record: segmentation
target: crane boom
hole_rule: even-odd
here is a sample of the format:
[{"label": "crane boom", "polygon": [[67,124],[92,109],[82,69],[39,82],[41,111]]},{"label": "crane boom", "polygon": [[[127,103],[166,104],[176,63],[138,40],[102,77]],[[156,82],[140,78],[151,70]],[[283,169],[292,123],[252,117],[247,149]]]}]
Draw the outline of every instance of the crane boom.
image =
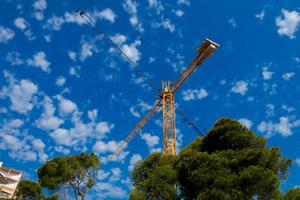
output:
[{"label": "crane boom", "polygon": [[201,46],[197,48],[198,54],[194,59],[188,66],[181,74],[179,78],[175,81],[174,86],[172,89],[173,94],[186,80],[204,61],[207,58],[213,54],[214,52],[219,46],[218,44],[208,39],[206,39],[202,44]]},{"label": "crane boom", "polygon": [[144,117],[135,127],[128,135],[125,139],[116,150],[110,159],[113,160],[115,160],[117,155],[119,155],[121,151],[122,151],[135,136],[141,129],[145,124],[147,122],[148,122],[158,108],[161,107],[161,99],[158,99],[155,104],[150,110]]}]

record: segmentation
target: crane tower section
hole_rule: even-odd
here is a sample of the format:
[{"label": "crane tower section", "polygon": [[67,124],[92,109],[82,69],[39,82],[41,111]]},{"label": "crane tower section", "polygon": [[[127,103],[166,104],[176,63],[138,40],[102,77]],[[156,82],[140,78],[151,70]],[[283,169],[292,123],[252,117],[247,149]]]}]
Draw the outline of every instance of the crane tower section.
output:
[{"label": "crane tower section", "polygon": [[174,96],[174,92],[172,91],[173,85],[171,81],[167,81],[169,82],[162,82],[162,86],[163,110],[163,154],[168,155],[175,155],[176,153],[176,140],[175,119],[175,113]]}]

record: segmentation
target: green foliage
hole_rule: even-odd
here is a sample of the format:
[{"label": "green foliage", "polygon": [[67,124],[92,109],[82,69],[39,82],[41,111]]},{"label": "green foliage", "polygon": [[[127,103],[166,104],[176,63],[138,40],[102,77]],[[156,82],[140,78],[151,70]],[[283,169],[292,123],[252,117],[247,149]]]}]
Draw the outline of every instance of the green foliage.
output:
[{"label": "green foliage", "polygon": [[279,185],[281,181],[287,178],[288,172],[288,168],[291,164],[291,160],[283,158],[278,147],[269,148],[265,139],[257,136],[237,121],[226,118],[223,118],[215,124],[205,137],[196,140],[180,152],[175,158],[167,157],[157,153],[151,155],[144,161],[139,163],[132,172],[132,177],[134,189],[131,194],[132,199],[138,199],[133,196],[142,194],[148,197],[145,199],[186,199],[209,200],[251,200],[255,197],[262,199],[280,199]]},{"label": "green foliage", "polygon": [[58,197],[54,195],[54,196],[46,197],[42,191],[42,187],[37,183],[32,181],[26,180],[22,180],[19,185],[18,188],[17,195],[16,193],[17,199],[28,200],[57,200],[58,198]]},{"label": "green foliage", "polygon": [[100,160],[96,155],[92,153],[93,154],[83,154],[65,157],[59,157],[52,160],[46,162],[43,166],[38,169],[38,174],[39,182],[41,186],[49,189],[56,189],[66,183],[70,185],[73,189],[75,194],[75,199],[79,195],[84,200],[87,189],[91,189],[95,182],[94,176],[100,166]]},{"label": "green foliage", "polygon": [[283,200],[300,200],[300,188],[295,188],[297,189],[291,189],[286,192],[283,198]]},{"label": "green foliage", "polygon": [[177,199],[177,192],[175,186],[177,178],[176,173],[172,166],[174,161],[174,158],[170,156],[163,156],[159,153],[155,153],[151,155],[143,162],[138,163],[132,172],[133,182],[136,188],[133,193],[131,193],[130,199],[144,199],[141,197],[148,197],[147,199],[159,200],[159,199],[163,200],[168,199]]},{"label": "green foliage", "polygon": [[24,181],[21,181],[18,187],[17,195],[19,198],[21,197],[26,200],[39,200],[44,198],[44,195],[42,191],[42,187],[38,184],[32,181],[26,180],[22,180]]}]

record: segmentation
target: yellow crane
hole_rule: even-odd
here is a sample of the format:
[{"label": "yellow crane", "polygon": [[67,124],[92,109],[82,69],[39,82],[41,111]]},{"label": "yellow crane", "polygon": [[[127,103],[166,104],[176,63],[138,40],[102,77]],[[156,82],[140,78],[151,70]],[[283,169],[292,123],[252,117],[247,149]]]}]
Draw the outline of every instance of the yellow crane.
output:
[{"label": "yellow crane", "polygon": [[198,54],[193,60],[186,68],[175,82],[168,81],[166,82],[162,82],[162,90],[160,94],[158,99],[150,110],[139,122],[120,145],[114,153],[111,159],[115,159],[117,155],[121,152],[149,120],[158,109],[162,108],[163,114],[163,154],[168,155],[176,155],[176,142],[175,119],[175,111],[174,94],[178,89],[191,75],[208,57],[212,55],[219,46],[218,44],[206,38],[205,40],[197,49]]},{"label": "yellow crane", "polygon": [[[197,48],[197,55],[181,74],[178,79],[173,82],[169,81],[165,82],[162,82],[162,90],[158,96],[158,98],[154,105],[150,110],[139,122],[135,127],[122,142],[116,150],[111,158],[113,161],[122,151],[151,118],[157,110],[162,108],[163,114],[163,154],[168,155],[176,155],[176,140],[175,117],[175,109],[174,94],[178,89],[191,75],[201,64],[219,48],[218,44],[208,39],[204,39],[206,40]],[[122,48],[112,41],[112,39],[103,32],[100,33],[107,39],[112,45],[114,45],[119,54],[125,58],[133,68],[137,68],[136,64],[123,52]],[[86,13],[80,9],[76,9],[76,13],[84,19],[85,21],[93,26],[96,26],[96,22]],[[199,133],[200,132],[191,121],[189,125],[193,128]],[[151,85],[151,83],[139,69],[138,74],[144,77]],[[180,111],[181,115],[183,113]]]}]

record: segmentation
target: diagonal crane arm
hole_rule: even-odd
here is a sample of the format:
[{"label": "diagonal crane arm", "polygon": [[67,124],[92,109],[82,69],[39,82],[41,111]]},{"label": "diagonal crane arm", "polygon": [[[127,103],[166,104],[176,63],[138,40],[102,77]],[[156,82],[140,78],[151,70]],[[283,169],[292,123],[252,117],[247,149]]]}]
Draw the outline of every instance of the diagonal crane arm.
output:
[{"label": "diagonal crane arm", "polygon": [[186,68],[181,74],[179,78],[175,81],[173,88],[170,90],[174,93],[186,80],[204,61],[207,58],[212,55],[219,46],[218,44],[208,39],[206,39],[201,45],[201,46],[197,48],[198,54],[191,63]]},{"label": "diagonal crane arm", "polygon": [[158,99],[155,104],[152,108],[144,117],[136,126],[128,135],[125,139],[116,150],[113,155],[112,155],[110,159],[113,160],[115,160],[117,155],[121,154],[120,153],[128,144],[142,128],[151,118],[154,114],[156,110],[160,107],[161,107],[161,99]]}]

